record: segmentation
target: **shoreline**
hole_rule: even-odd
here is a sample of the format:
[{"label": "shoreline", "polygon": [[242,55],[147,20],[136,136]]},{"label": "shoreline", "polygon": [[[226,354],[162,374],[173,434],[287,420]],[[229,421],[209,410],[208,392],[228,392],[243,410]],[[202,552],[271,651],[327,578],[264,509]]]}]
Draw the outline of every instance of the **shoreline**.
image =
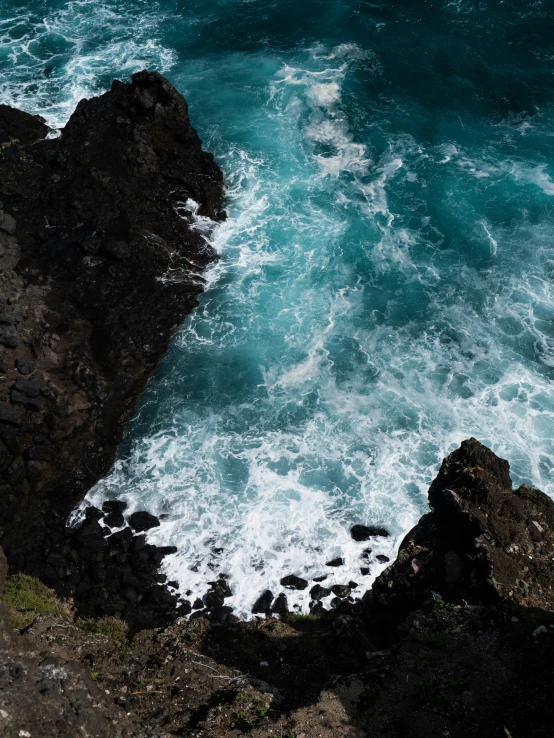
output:
[{"label": "shoreline", "polygon": [[[222,173],[190,124],[186,100],[158,73],[140,72],[127,84],[115,81],[110,91],[99,97],[80,102],[58,139],[46,138],[49,130],[41,119],[5,106],[0,106],[0,185],[2,208],[0,231],[0,313],[0,424],[3,461],[0,509],[0,541],[11,567],[41,578],[54,587],[63,569],[64,521],[94,483],[109,470],[125,425],[146,382],[166,350],[173,333],[195,306],[204,285],[202,271],[218,257],[193,224],[174,209],[185,195],[198,203],[198,213],[218,222],[224,219]],[[180,274],[180,280],[163,280],[168,271]]]},{"label": "shoreline", "polygon": [[[281,738],[427,738],[434,735],[452,738],[548,738],[554,716],[549,696],[554,686],[554,503],[547,495],[524,484],[513,490],[508,464],[472,437],[444,460],[428,492],[431,509],[404,538],[397,555],[358,601],[351,597],[359,582],[346,582],[327,593],[326,577],[308,580],[284,570],[279,591],[259,593],[252,621],[240,621],[226,603],[232,590],[218,571],[201,603],[177,601],[176,588],[158,568],[176,548],[150,545],[144,535],[160,521],[145,510],[126,515],[124,504],[113,500],[87,509],[80,527],[67,528],[68,515],[108,468],[140,392],[183,318],[193,310],[203,286],[202,270],[217,257],[191,225],[174,211],[173,193],[196,200],[199,213],[214,220],[224,219],[222,173],[190,125],[186,101],[159,73],[140,72],[129,85],[115,81],[109,93],[81,103],[58,139],[46,139],[47,128],[40,119],[0,105],[0,360],[1,540],[8,562],[0,552],[0,634],[0,726],[6,736],[134,738],[277,736]],[[290,614],[283,595],[296,589],[309,590],[314,604],[309,615]],[[350,535],[361,547],[389,531],[356,525]],[[180,269],[181,281],[163,281],[169,269]],[[340,569],[338,560],[322,564]]]}]

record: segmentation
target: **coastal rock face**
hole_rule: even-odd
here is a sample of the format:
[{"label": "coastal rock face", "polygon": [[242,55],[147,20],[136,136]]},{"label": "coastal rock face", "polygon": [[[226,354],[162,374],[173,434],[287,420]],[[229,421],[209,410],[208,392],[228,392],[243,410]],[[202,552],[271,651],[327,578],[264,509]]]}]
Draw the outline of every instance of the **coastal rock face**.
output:
[{"label": "coastal rock face", "polygon": [[216,256],[200,232],[194,229],[193,212],[218,220],[224,217],[222,175],[212,156],[203,151],[198,136],[190,124],[185,100],[160,74],[141,72],[128,84],[115,81],[110,91],[97,98],[81,101],[59,138],[45,138],[48,131],[42,120],[4,106],[0,110],[0,538],[11,565],[50,580],[49,558],[64,536],[63,525],[70,510],[110,466],[125,423],[144,384],[158,362],[176,328],[196,304],[204,284],[202,272]]},{"label": "coastal rock face", "polygon": [[[159,736],[264,737],[268,735],[333,738],[427,738],[431,736],[494,738],[547,738],[551,735],[554,646],[554,504],[546,495],[525,485],[512,490],[508,463],[471,438],[445,460],[428,493],[432,509],[404,539],[397,558],[360,600],[354,601],[355,581],[327,588],[283,571],[282,587],[311,590],[312,616],[290,614],[285,593],[264,592],[253,609],[264,618],[240,623],[225,602],[233,594],[223,575],[213,581],[204,599],[192,603],[178,598],[176,581],[167,583],[157,568],[173,548],[148,545],[144,533],[159,521],[143,510],[126,516],[124,502],[109,501],[99,510],[89,507],[79,528],[66,528],[67,514],[111,463],[125,421],[179,322],[192,310],[203,287],[202,270],[216,256],[194,225],[194,214],[222,219],[222,174],[190,126],[185,101],[162,76],[143,72],[97,99],[81,102],[59,138],[48,138],[43,120],[0,105],[0,538],[13,568],[34,574],[68,600],[67,614],[38,616],[19,634],[11,630],[8,608],[0,601],[0,733],[9,736]],[[127,621],[126,643],[88,632],[79,619],[107,616]],[[357,525],[351,531],[354,541],[388,533],[384,529]],[[0,594],[7,565],[0,549]],[[320,601],[331,593],[335,596],[328,611]],[[341,567],[344,559],[336,558],[326,566]]]},{"label": "coastal rock face", "polygon": [[549,497],[540,491],[524,485],[513,491],[507,463],[474,439],[470,439],[444,460],[438,475],[429,489],[429,501],[433,511],[422,518],[418,524],[403,540],[396,561],[378,578],[373,587],[374,601],[378,607],[387,608],[389,616],[396,609],[401,615],[407,608],[412,609],[432,592],[445,601],[479,602],[494,605],[501,603],[513,610],[521,609],[527,619],[537,612],[539,619],[554,613],[554,505]]}]

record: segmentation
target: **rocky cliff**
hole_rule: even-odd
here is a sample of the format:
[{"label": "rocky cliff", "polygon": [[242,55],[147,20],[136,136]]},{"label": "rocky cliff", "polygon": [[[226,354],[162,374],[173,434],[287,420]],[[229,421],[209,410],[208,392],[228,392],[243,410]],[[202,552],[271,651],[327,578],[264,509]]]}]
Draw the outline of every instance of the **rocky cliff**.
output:
[{"label": "rocky cliff", "polygon": [[[203,286],[202,271],[216,256],[194,225],[194,211],[216,220],[223,218],[221,172],[190,126],[185,101],[162,76],[143,72],[94,100],[82,101],[59,138],[50,137],[43,120],[0,106],[0,527],[10,567],[4,604],[0,603],[0,733],[8,738],[174,736],[313,738],[429,738],[545,738],[551,735],[554,643],[554,504],[544,493],[526,486],[512,490],[508,463],[471,438],[445,460],[429,491],[431,510],[404,539],[397,557],[360,601],[338,594],[329,613],[316,605],[311,616],[265,615],[270,605],[259,602],[260,618],[241,623],[225,609],[226,581],[215,581],[202,609],[186,620],[191,608],[173,597],[157,568],[168,549],[147,545],[143,532],[157,522],[145,512],[124,518],[121,502],[107,503],[102,510],[89,509],[79,529],[66,528],[67,514],[108,467],[139,393],[183,317],[193,309]],[[44,586],[16,572],[30,573],[54,589],[44,600]],[[6,561],[0,555],[0,591],[6,577]]]},{"label": "rocky cliff", "polygon": [[193,222],[192,210],[216,220],[224,218],[222,175],[211,154],[206,153],[190,123],[185,99],[159,73],[136,73],[129,84],[114,82],[110,91],[97,98],[81,101],[58,138],[50,138],[43,120],[0,105],[0,529],[0,541],[12,566],[55,581],[64,562],[56,555],[63,542],[63,525],[70,510],[109,468],[125,422],[134,408],[138,394],[168,345],[171,335],[195,305],[204,285],[203,270],[216,256]]}]

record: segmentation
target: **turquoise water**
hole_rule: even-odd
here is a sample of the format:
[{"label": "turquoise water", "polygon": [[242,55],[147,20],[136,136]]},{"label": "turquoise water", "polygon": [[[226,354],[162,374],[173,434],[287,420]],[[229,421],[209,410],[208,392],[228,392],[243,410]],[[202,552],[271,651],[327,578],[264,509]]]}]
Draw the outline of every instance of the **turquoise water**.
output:
[{"label": "turquoise water", "polygon": [[[401,536],[426,509],[426,491],[444,455],[472,434],[510,460],[514,482],[528,482],[554,494],[554,159],[554,6],[551,2],[325,1],[266,0],[21,2],[5,0],[0,11],[1,100],[44,115],[52,125],[63,125],[79,98],[94,94],[145,66],[163,71],[189,101],[192,121],[226,173],[229,220],[208,235],[221,255],[199,309],[184,325],[144,394],[111,473],[88,495],[95,502],[113,496],[166,517],[152,540],[177,543],[181,552],[167,561],[167,572],[195,595],[219,572],[229,574],[234,593],[231,603],[245,616],[263,588],[277,592],[282,574],[316,575],[325,571],[325,562],[341,554],[346,562],[328,581],[368,583],[384,567],[373,556],[393,553]],[[386,524],[394,536],[373,546],[370,577],[359,575],[361,546],[350,539],[349,528],[356,521]],[[300,593],[294,603],[305,608],[308,600]]]}]

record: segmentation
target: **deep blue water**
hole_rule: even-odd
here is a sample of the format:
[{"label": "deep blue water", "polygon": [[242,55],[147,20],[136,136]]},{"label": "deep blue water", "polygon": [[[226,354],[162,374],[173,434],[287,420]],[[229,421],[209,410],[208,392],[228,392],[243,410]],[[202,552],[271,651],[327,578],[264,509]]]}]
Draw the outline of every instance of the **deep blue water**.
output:
[{"label": "deep blue water", "polygon": [[[332,581],[360,581],[360,545],[350,540],[349,527],[356,522],[384,523],[395,537],[374,546],[373,555],[392,552],[400,537],[426,509],[426,490],[444,455],[472,434],[510,460],[514,482],[530,482],[553,495],[554,433],[554,6],[552,2],[401,0],[222,0],[81,2],[4,0],[0,9],[0,99],[44,115],[52,125],[63,125],[79,98],[98,93],[144,66],[163,71],[187,98],[193,123],[224,169],[229,195],[229,220],[211,235],[221,255],[199,309],[184,325],[142,399],[112,472],[90,493],[91,500],[122,496],[130,505],[168,516],[153,538],[177,543],[181,553],[168,562],[168,572],[196,594],[219,572],[229,573],[235,594],[231,603],[246,615],[259,592],[268,586],[276,593],[283,573],[320,574],[328,560],[340,554],[347,560]],[[372,559],[372,576],[384,567]]]}]

